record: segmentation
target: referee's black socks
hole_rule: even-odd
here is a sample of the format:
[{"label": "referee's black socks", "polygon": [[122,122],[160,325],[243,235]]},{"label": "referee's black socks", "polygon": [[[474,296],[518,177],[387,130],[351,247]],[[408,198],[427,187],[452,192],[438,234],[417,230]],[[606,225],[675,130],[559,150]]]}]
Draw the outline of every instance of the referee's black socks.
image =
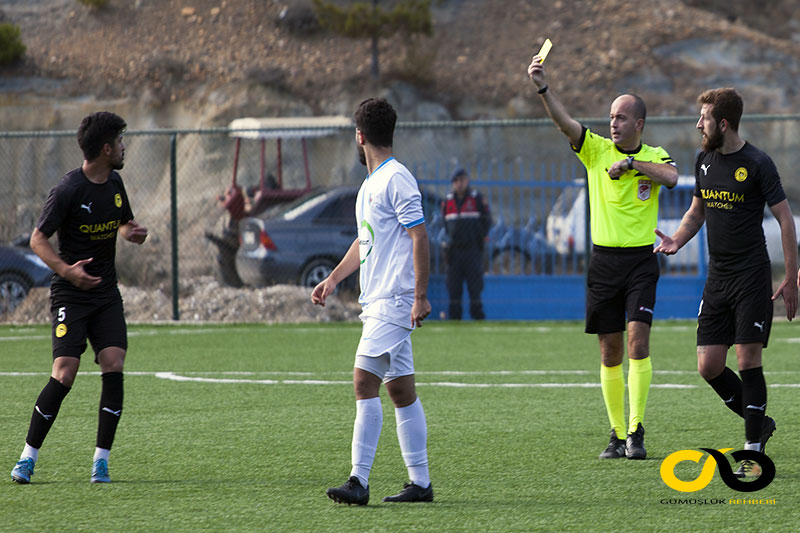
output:
[{"label": "referee's black socks", "polygon": [[103,449],[110,450],[113,442],[117,427],[121,414],[123,403],[123,372],[108,372],[102,374],[102,388],[99,411],[97,438],[96,446]]},{"label": "referee's black socks", "polygon": [[64,385],[51,376],[48,382],[41,392],[36,402],[32,416],[27,437],[26,438],[26,443],[33,448],[40,449],[46,436],[53,424],[59,411],[63,400],[69,392],[71,388]]}]

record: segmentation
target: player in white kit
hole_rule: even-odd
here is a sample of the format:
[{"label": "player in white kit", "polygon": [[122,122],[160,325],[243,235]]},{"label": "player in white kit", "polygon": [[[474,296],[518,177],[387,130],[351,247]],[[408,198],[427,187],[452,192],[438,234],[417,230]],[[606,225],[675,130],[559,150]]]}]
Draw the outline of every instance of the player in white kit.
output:
[{"label": "player in white kit", "polygon": [[415,388],[411,333],[429,315],[431,308],[427,295],[429,272],[429,246],[418,185],[413,175],[392,154],[393,134],[397,116],[391,105],[382,98],[371,98],[361,103],[355,114],[357,150],[362,164],[367,165],[368,175],[361,186],[356,203],[356,218],[359,234],[342,260],[326,279],[314,288],[311,297],[313,303],[323,305],[338,283],[359,269],[362,334],[356,353],[354,383],[357,410],[352,441],[352,468],[350,478],[341,486],[328,489],[327,496],[338,503],[365,505],[369,502],[369,477],[384,419],[378,390],[382,381],[395,407],[398,439],[410,480],[399,494],[383,498],[384,502],[433,502],[433,491],[428,471],[426,418]]}]

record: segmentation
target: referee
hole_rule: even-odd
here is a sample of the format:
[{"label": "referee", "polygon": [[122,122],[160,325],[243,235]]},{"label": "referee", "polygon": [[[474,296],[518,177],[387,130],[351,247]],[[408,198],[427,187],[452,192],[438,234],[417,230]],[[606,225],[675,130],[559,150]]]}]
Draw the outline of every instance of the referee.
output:
[{"label": "referee", "polygon": [[[54,272],[50,289],[53,364],[51,377],[36,401],[23,451],[11,474],[13,481],[23,484],[30,482],[41,445],[55,420],[62,402],[74,383],[81,357],[90,341],[101,372],[102,381],[96,447],[90,481],[94,483],[109,483],[108,459],[123,405],[123,367],[127,346],[127,335],[122,300],[118,289],[115,262],[117,233],[129,241],[140,244],[147,238],[147,229],[135,222],[121,177],[116,171],[123,168],[125,151],[122,135],[127,125],[122,118],[110,112],[96,112],[83,119],[76,135],[84,157],[82,166],[64,175],[51,191],[31,237],[31,247]],[[47,239],[58,232],[58,254]]]},{"label": "referee", "polygon": [[[557,127],[567,136],[575,153],[587,169],[590,208],[591,234],[593,245],[587,276],[586,333],[598,335],[601,357],[601,387],[611,427],[609,444],[599,457],[603,459],[645,459],[643,420],[652,373],[649,351],[649,339],[654,310],[659,268],[657,258],[653,253],[658,212],[658,197],[661,186],[675,187],[678,177],[676,165],[664,149],[641,144],[647,109],[641,98],[631,94],[621,95],[612,102],[610,112],[610,139],[592,132],[571,117],[549,87],[541,58],[536,54],[528,68],[528,74],[535,85],[546,111]],[[625,387],[622,364],[625,346],[623,335],[627,329],[629,417],[626,425],[624,403]]]},{"label": "referee", "polygon": [[[662,241],[655,251],[673,255],[694,236],[705,222],[708,228],[709,268],[698,316],[697,351],[699,373],[722,399],[728,408],[744,419],[745,449],[761,452],[776,428],[775,420],[766,415],[767,391],[762,369],[762,350],[767,346],[773,315],[773,301],[783,296],[787,320],[793,320],[797,309],[798,289],[793,275],[797,267],[797,244],[794,220],[776,168],[769,156],[739,136],[738,127],[743,110],[742,97],[732,87],[707,90],[699,96],[700,116],[696,127],[702,132],[702,146],[695,164],[696,185],[693,200],[679,227],[671,237],[656,231]],[[765,203],[780,224],[786,276],[773,294],[770,259],[767,252],[762,224]],[[744,460],[735,474],[738,478],[757,477],[760,473],[752,461]],[[727,352],[735,344],[739,375],[726,366]]]}]

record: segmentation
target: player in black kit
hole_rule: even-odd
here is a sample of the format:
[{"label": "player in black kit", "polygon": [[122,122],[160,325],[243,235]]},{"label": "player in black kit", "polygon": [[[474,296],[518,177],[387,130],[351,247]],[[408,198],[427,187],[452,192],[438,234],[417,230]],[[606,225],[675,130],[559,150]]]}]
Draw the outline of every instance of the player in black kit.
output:
[{"label": "player in black kit", "polygon": [[[773,314],[773,301],[783,296],[787,320],[793,320],[797,309],[798,289],[794,277],[797,266],[797,245],[794,220],[776,168],[769,156],[738,136],[738,127],[743,107],[742,99],[733,88],[707,90],[698,99],[701,109],[697,127],[702,133],[702,149],[698,155],[695,168],[696,184],[693,201],[676,232],[670,237],[656,231],[663,241],[653,251],[673,254],[695,235],[705,221],[707,225],[709,256],[709,269],[698,316],[697,343],[698,371],[723,400],[728,408],[744,419],[746,443],[744,448],[761,452],[776,428],[775,420],[766,415],[767,391],[762,369],[762,349],[767,346]],[[780,224],[786,276],[773,294],[770,266],[762,225],[765,202]],[[761,468],[745,459],[736,472],[737,477],[757,477]],[[730,345],[735,345],[739,376],[725,364]]]},{"label": "player in black kit", "polygon": [[[117,285],[115,258],[117,233],[130,242],[142,244],[147,236],[147,229],[135,222],[122,179],[116,171],[123,168],[125,149],[122,138],[126,125],[122,118],[110,112],[96,112],[84,118],[77,132],[78,143],[85,158],[81,167],[66,174],[51,191],[31,237],[31,247],[54,272],[51,284],[51,304],[53,363],[51,377],[36,401],[23,452],[11,474],[13,481],[29,484],[40,448],[57,415],[62,402],[72,386],[78,371],[81,356],[90,342],[101,370],[102,382],[96,448],[92,468],[91,483],[109,483],[108,458],[122,409],[123,399],[123,367],[127,346],[127,333],[122,301]],[[58,232],[58,254],[47,239]]]}]

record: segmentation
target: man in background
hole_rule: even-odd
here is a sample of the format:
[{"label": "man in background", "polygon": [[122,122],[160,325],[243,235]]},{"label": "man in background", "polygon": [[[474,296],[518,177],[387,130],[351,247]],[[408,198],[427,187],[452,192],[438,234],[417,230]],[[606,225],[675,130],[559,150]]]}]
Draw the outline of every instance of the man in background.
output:
[{"label": "man in background", "polygon": [[470,187],[469,175],[463,167],[457,167],[451,176],[452,190],[443,203],[443,214],[448,239],[447,256],[447,287],[449,295],[449,319],[460,320],[462,316],[462,299],[463,287],[466,282],[470,305],[470,316],[475,320],[485,319],[481,298],[481,292],[483,288],[483,253],[485,240],[491,223],[489,209],[479,191]]}]

